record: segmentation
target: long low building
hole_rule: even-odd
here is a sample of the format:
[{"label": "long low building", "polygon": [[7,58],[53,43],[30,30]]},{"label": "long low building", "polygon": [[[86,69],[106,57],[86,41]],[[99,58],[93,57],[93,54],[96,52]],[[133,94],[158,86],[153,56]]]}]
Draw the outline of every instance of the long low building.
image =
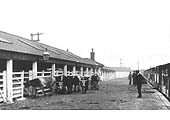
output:
[{"label": "long low building", "polygon": [[110,79],[115,79],[116,77],[116,72],[112,67],[108,67],[104,66],[102,70],[103,80],[103,81],[112,80]]},{"label": "long low building", "polygon": [[[87,75],[91,76],[93,73],[97,73],[101,75],[102,75],[103,71],[102,72],[103,68],[104,65],[96,61],[95,62],[93,48],[91,53],[91,59],[81,57],[76,55],[71,52],[62,50],[42,43],[40,43],[40,41],[31,40],[18,36],[4,32],[0,31],[0,91],[2,95],[6,97],[8,101],[12,102],[14,99],[23,98],[24,85],[23,84],[25,80],[32,79],[36,77],[43,76],[54,76],[57,74],[62,74],[66,75],[66,76],[70,74],[75,75]],[[3,98],[0,98],[0,102],[1,100]]]}]

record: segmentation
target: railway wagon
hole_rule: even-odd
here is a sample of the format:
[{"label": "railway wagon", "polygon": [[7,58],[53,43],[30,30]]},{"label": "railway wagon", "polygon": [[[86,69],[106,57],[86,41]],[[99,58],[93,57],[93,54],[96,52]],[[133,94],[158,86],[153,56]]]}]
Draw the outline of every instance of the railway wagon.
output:
[{"label": "railway wagon", "polygon": [[147,79],[148,78],[149,83],[158,90],[170,100],[170,63],[162,65],[154,67],[153,67],[144,71],[144,75]]}]

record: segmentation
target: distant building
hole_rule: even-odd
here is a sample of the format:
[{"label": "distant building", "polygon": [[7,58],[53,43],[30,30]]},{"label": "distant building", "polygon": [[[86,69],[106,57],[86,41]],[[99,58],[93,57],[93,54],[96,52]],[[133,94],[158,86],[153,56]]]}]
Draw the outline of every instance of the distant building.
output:
[{"label": "distant building", "polygon": [[103,69],[102,73],[103,79],[103,81],[112,80],[110,79],[115,79],[116,77],[116,71],[111,67],[104,66]]},{"label": "distant building", "polygon": [[129,67],[112,67],[113,71],[114,69],[116,73],[116,78],[122,78],[127,77],[129,73],[131,70]]},{"label": "distant building", "polygon": [[[92,50],[90,53],[90,61],[92,60],[93,61],[97,64],[96,65],[102,66],[101,69],[99,67],[98,71],[94,71],[94,73],[98,73],[100,77],[101,80],[104,81],[108,80],[115,79],[115,69],[114,71],[111,67],[107,67],[100,63],[96,61],[95,60],[95,53],[93,47]],[[85,58],[87,62],[89,59],[87,58]]]},{"label": "distant building", "polygon": [[112,75],[112,79],[118,78],[122,78],[127,77],[129,73],[131,70],[129,67],[108,67],[104,66],[103,69],[106,71],[114,71],[114,74]]}]

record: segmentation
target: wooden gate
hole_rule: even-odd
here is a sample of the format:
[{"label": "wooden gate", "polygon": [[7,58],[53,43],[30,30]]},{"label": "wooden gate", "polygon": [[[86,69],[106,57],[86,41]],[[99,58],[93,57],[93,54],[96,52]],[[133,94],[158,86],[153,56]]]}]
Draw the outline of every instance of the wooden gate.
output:
[{"label": "wooden gate", "polygon": [[5,100],[6,98],[6,71],[5,71],[1,73],[0,74],[0,102],[7,101]]},{"label": "wooden gate", "polygon": [[[24,88],[24,72],[13,72],[12,75],[12,97],[13,101],[14,99],[23,98]],[[9,87],[8,89],[10,89]]]}]

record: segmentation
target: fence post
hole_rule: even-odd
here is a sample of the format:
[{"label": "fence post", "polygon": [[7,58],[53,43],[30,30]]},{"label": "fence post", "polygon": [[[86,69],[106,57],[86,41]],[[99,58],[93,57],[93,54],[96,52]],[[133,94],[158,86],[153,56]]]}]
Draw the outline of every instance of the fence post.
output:
[{"label": "fence post", "polygon": [[67,65],[64,65],[64,75],[67,76]]},{"label": "fence post", "polygon": [[22,93],[21,98],[25,97],[24,96],[24,71],[22,71],[21,74],[21,83]]},{"label": "fence post", "polygon": [[33,73],[32,72],[33,78],[33,79],[37,77],[37,62],[33,62],[32,65],[32,71]]},{"label": "fence post", "polygon": [[9,102],[13,102],[13,98],[12,97],[13,93],[12,89],[13,89],[12,83],[13,81],[12,77],[13,67],[13,60],[11,59],[12,60],[7,60],[7,64],[6,62],[7,68],[7,73],[6,71],[7,75],[6,73],[7,83],[6,81],[7,85],[7,98]]},{"label": "fence post", "polygon": [[7,98],[7,82],[6,75],[6,71],[3,71],[3,78],[4,90],[3,88],[4,92],[4,97]]},{"label": "fence post", "polygon": [[52,67],[51,76],[54,77],[55,76],[55,72],[56,66],[55,64],[52,64],[51,69]]},{"label": "fence post", "polygon": [[97,69],[95,67],[94,71],[95,75],[97,73]]},{"label": "fence post", "polygon": [[31,70],[30,69],[28,73],[29,75],[29,80],[32,80],[33,78],[33,71]]},{"label": "fence post", "polygon": [[93,68],[91,68],[90,71],[90,76],[94,75],[93,74]]},{"label": "fence post", "polygon": [[86,75],[89,76],[89,71],[87,66],[86,71]]},{"label": "fence post", "polygon": [[6,100],[7,96],[7,92],[6,83],[6,71],[3,71],[2,74],[2,83],[3,81],[2,86],[3,90],[0,89],[1,94],[0,92],[1,96],[0,97],[2,97],[3,101],[6,102],[8,102]]},{"label": "fence post", "polygon": [[83,67],[81,67],[80,70],[80,75],[83,76]]},{"label": "fence post", "polygon": [[43,69],[42,74],[41,76],[44,77],[44,73],[45,71]]},{"label": "fence post", "polygon": [[76,72],[76,66],[73,66],[73,71],[72,72],[73,74],[71,75],[75,76]]}]

